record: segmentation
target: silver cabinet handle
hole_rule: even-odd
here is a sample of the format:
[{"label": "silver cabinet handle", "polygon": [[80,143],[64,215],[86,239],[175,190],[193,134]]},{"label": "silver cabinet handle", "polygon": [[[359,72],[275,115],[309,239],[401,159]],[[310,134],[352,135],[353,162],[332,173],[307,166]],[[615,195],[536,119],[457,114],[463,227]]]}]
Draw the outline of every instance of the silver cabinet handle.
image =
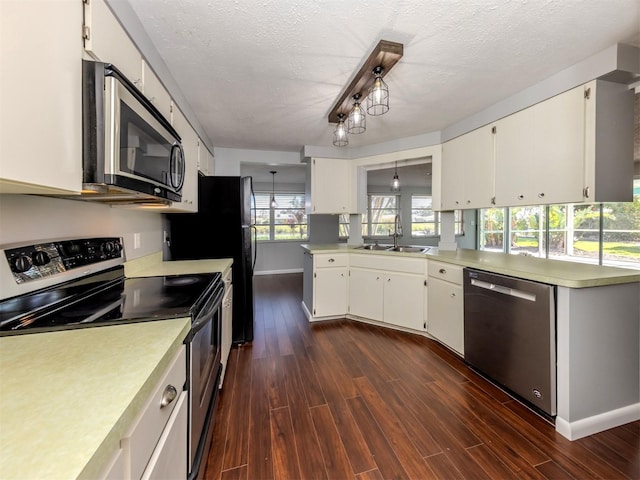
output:
[{"label": "silver cabinet handle", "polygon": [[388,278],[387,281],[390,282],[391,282],[391,278]]},{"label": "silver cabinet handle", "polygon": [[440,268],[442,269],[439,269],[439,273],[442,274],[446,274],[446,270],[444,268]]},{"label": "silver cabinet handle", "polygon": [[333,263],[335,260],[332,258],[328,259],[329,264],[330,263]]},{"label": "silver cabinet handle", "polygon": [[455,293],[451,293],[450,296],[451,298],[452,296],[452,298],[456,296]]},{"label": "silver cabinet handle", "polygon": [[545,195],[544,192],[540,192],[538,195],[539,198],[544,198]]},{"label": "silver cabinet handle", "polygon": [[161,408],[163,408],[169,405],[177,396],[177,390],[174,386],[169,384],[165,388],[162,397],[161,404]]},{"label": "silver cabinet handle", "polygon": [[524,195],[520,194],[522,195],[519,195],[516,197],[520,200],[524,199]]}]

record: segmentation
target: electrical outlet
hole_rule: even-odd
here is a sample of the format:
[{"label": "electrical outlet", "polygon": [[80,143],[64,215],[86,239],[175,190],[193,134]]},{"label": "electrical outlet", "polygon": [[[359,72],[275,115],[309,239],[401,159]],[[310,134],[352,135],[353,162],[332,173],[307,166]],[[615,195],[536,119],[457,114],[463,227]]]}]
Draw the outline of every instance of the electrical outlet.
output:
[{"label": "electrical outlet", "polygon": [[134,233],[134,249],[139,249],[141,246],[141,234],[139,233]]}]

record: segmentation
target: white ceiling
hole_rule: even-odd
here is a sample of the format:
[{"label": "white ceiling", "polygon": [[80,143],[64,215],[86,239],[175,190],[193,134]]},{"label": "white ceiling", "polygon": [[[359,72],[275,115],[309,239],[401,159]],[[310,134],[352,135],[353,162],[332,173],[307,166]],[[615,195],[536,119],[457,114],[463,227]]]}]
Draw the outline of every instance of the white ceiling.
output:
[{"label": "white ceiling", "polygon": [[365,134],[350,135],[350,146],[364,146],[440,130],[619,42],[640,46],[640,0],[365,0],[357,2],[334,0],[127,0],[143,25],[214,147],[291,151],[300,151],[304,145],[331,146],[333,127],[326,119],[331,108],[380,39],[404,43],[404,56],[385,78],[390,88],[390,111],[381,117],[369,117]]}]

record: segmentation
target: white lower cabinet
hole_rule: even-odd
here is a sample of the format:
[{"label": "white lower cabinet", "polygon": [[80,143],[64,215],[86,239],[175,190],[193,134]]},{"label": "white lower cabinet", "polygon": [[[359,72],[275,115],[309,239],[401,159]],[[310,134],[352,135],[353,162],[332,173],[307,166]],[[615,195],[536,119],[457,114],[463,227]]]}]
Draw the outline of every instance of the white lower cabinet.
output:
[{"label": "white lower cabinet", "polygon": [[351,255],[350,263],[349,292],[349,314],[398,326],[418,330],[424,330],[424,292],[425,288],[424,265],[425,260],[413,258],[399,258],[395,256],[365,255]]},{"label": "white lower cabinet", "polygon": [[221,354],[222,371],[221,374],[219,387],[222,388],[227,366],[229,354],[231,349],[232,341],[232,310],[233,296],[232,273],[230,266],[223,274],[223,280],[225,284],[225,293],[222,302],[222,311]]},{"label": "white lower cabinet", "polygon": [[347,312],[348,290],[348,254],[317,254],[313,256],[313,317],[329,317],[344,316]]},{"label": "white lower cabinet", "polygon": [[425,280],[423,275],[396,273],[387,273],[384,277],[383,316],[384,322],[416,330],[424,330],[424,300]]},{"label": "white lower cabinet", "polygon": [[384,313],[383,296],[383,287],[384,285],[383,272],[372,270],[357,268],[351,268],[349,279],[349,314],[367,318],[374,320],[382,321]]},{"label": "white lower cabinet", "polygon": [[428,333],[450,348],[464,356],[464,302],[462,281],[463,267],[435,261],[428,261],[428,274],[427,329]]},{"label": "white lower cabinet", "polygon": [[188,402],[187,399],[187,391],[182,391],[178,398],[177,402],[157,445],[141,478],[145,479],[181,479],[185,478],[185,472],[187,461],[186,442],[188,418],[187,411]]},{"label": "white lower cabinet", "polygon": [[186,346],[182,347],[153,391],[142,411],[136,419],[128,433],[121,440],[125,471],[124,478],[187,478],[187,392],[183,389],[186,379]]}]

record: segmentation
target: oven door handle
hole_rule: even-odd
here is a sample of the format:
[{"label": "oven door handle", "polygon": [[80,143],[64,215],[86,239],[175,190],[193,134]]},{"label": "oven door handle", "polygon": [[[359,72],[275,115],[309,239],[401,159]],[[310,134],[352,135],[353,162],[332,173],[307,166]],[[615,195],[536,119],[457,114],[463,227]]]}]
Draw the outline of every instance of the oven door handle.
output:
[{"label": "oven door handle", "polygon": [[222,303],[223,295],[224,291],[223,289],[215,293],[213,298],[203,309],[193,323],[188,337],[188,341],[192,339],[198,331],[205,327],[208,323],[212,321],[212,313],[220,307]]}]

